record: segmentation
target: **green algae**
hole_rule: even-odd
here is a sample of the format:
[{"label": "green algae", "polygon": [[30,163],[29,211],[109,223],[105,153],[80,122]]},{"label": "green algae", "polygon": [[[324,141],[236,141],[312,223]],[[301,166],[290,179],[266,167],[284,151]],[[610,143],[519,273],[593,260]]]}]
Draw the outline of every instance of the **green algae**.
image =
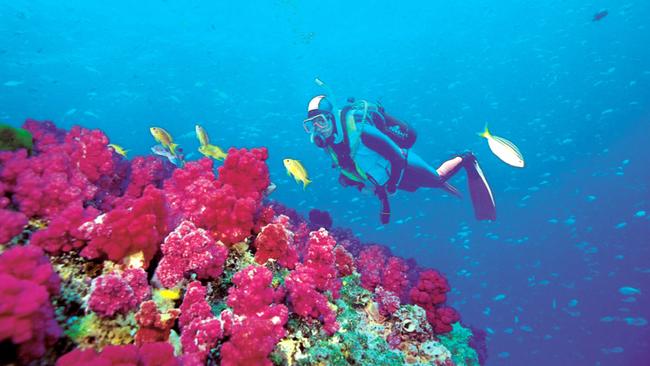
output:
[{"label": "green algae", "polygon": [[20,128],[13,127],[9,125],[4,124],[0,124],[0,151],[14,151],[23,148],[27,149],[30,154],[33,146],[32,134],[28,131],[24,129]]},{"label": "green algae", "polygon": [[469,345],[470,340],[473,335],[470,329],[464,327],[457,322],[452,325],[453,328],[451,332],[440,336],[439,337],[440,342],[452,353],[452,359],[457,366],[479,366],[478,355],[475,350],[471,347]]}]

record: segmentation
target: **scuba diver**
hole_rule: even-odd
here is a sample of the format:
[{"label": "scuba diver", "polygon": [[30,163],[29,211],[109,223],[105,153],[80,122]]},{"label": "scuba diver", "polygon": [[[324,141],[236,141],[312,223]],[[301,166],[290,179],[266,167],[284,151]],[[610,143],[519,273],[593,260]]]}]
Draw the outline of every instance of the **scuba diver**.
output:
[{"label": "scuba diver", "polygon": [[333,161],[333,167],[340,168],[339,183],[345,187],[352,186],[361,190],[365,188],[370,189],[379,199],[381,204],[380,219],[383,225],[390,221],[390,208],[388,196],[394,194],[397,189],[413,192],[420,188],[440,188],[460,198],[460,192],[446,181],[453,176],[462,168],[466,171],[470,193],[476,218],[480,220],[492,220],[496,218],[495,203],[489,186],[475,156],[470,151],[460,154],[444,162],[438,169],[434,169],[419,156],[411,150],[417,138],[415,130],[407,124],[388,114],[381,105],[362,100],[349,99],[341,109],[336,109],[330,99],[325,95],[319,95],[309,100],[307,117],[303,122],[303,127],[313,143],[327,152]]}]

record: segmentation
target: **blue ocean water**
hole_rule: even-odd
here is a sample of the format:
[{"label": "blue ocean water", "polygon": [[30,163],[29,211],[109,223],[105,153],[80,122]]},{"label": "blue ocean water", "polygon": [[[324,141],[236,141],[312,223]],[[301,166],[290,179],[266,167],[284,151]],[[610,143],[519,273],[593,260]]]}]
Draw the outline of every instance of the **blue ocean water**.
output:
[{"label": "blue ocean water", "polygon": [[[650,235],[650,28],[650,2],[636,1],[607,3],[576,0],[535,2],[345,1],[283,1],[249,2],[155,0],[113,2],[14,0],[0,3],[0,120],[19,126],[26,117],[52,120],[66,129],[75,124],[103,129],[113,142],[131,150],[132,155],[148,154],[153,143],[148,128],[162,126],[173,134],[190,159],[199,157],[193,125],[202,123],[218,146],[269,147],[272,180],[278,187],[272,197],[306,214],[312,207],[330,211],[336,226],[348,226],[365,240],[385,244],[397,254],[444,271],[453,287],[449,302],[461,312],[464,323],[488,330],[489,365],[650,365]],[[454,153],[469,149],[476,153],[496,196],[498,220],[490,223],[474,221],[469,199],[458,200],[437,190],[424,189],[414,193],[399,192],[391,198],[393,213],[391,225],[379,225],[377,199],[340,186],[326,155],[311,144],[301,125],[309,98],[324,91],[313,82],[316,76],[329,83],[341,101],[349,96],[382,102],[389,112],[416,127],[419,137],[413,150],[436,166]],[[476,135],[488,121],[494,134],[513,140],[525,154],[527,167],[519,170],[505,165],[490,153],[485,140]],[[286,175],[281,159],[289,157],[301,160],[315,182],[305,191]],[[451,181],[468,196],[463,174]],[[592,22],[593,14],[607,8],[608,16]],[[632,295],[624,287],[640,290]]]}]

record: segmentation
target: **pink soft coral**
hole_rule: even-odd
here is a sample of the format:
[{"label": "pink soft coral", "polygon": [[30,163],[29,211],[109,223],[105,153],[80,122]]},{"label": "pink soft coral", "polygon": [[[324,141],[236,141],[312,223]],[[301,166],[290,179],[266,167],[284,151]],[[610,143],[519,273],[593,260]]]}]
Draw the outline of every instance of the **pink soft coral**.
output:
[{"label": "pink soft coral", "polygon": [[145,343],[150,343],[162,341],[167,341],[169,337],[171,329],[174,325],[180,313],[180,309],[170,309],[164,315],[159,312],[155,302],[151,300],[143,302],[140,306],[140,309],[135,318],[138,324],[138,329],[135,336],[135,341],[137,345],[141,345]]},{"label": "pink soft coral", "polygon": [[48,253],[56,255],[73,250],[78,250],[84,247],[86,243],[83,233],[78,229],[81,225],[95,218],[99,212],[95,209],[91,207],[84,209],[80,202],[73,202],[65,209],[51,220],[47,228],[38,231],[34,233],[31,239],[31,244],[41,247]]},{"label": "pink soft coral", "polygon": [[229,340],[223,344],[221,351],[222,359],[222,365],[272,365],[271,361],[267,358],[274,348],[278,341],[284,337],[286,332],[284,326],[288,319],[288,310],[285,305],[273,303],[276,297],[276,291],[270,287],[273,277],[271,271],[264,267],[258,266],[248,266],[233,276],[234,287],[229,290],[228,305],[232,307],[232,311],[222,311],[225,333],[230,336]]},{"label": "pink soft coral", "polygon": [[413,303],[425,309],[427,314],[427,319],[437,334],[446,333],[452,330],[451,324],[460,319],[457,312],[452,307],[443,306],[446,300],[446,293],[451,290],[445,277],[437,271],[433,270],[426,270],[420,273],[418,283],[410,291],[410,297]]},{"label": "pink soft coral", "polygon": [[181,328],[181,343],[183,347],[184,357],[184,364],[188,365],[198,365],[204,363],[210,351],[222,337],[222,325],[220,320],[213,316],[210,306],[205,299],[206,289],[200,282],[194,281],[189,284],[180,309],[181,313],[179,320],[179,324]]},{"label": "pink soft coral", "polygon": [[54,318],[54,312],[49,299],[50,296],[59,292],[59,278],[54,272],[48,260],[43,254],[42,250],[37,247],[28,246],[12,248],[0,255],[0,301],[0,341],[8,340],[19,346],[19,357],[24,363],[43,356],[47,347],[52,346],[61,334],[61,330]]},{"label": "pink soft coral", "polygon": [[255,259],[258,264],[263,264],[270,259],[276,260],[279,264],[292,270],[298,260],[297,252],[293,244],[293,233],[286,228],[287,224],[286,221],[279,221],[267,225],[262,228],[254,243],[256,250]]},{"label": "pink soft coral", "polygon": [[139,304],[150,296],[150,289],[146,277],[146,273],[141,269],[130,269],[121,274],[114,273],[100,276],[93,281],[92,289],[88,305],[90,309],[103,317],[111,317],[117,314],[124,314],[136,308]]},{"label": "pink soft coral", "polygon": [[356,262],[356,266],[361,276],[361,283],[364,288],[372,292],[376,287],[382,283],[382,272],[383,272],[386,260],[386,250],[384,247],[377,245],[372,245],[362,249]]},{"label": "pink soft coral", "polygon": [[167,224],[167,214],[163,192],[151,186],[147,186],[142,197],[131,201],[124,201],[121,206],[117,207],[105,214],[98,217],[92,222],[86,223],[82,229],[90,243],[82,250],[81,255],[88,258],[105,257],[113,261],[119,261],[129,255],[142,251],[145,257],[145,268],[158,250],[159,245],[168,231]]},{"label": "pink soft coral", "polygon": [[22,232],[23,228],[28,222],[27,217],[22,213],[11,210],[4,209],[0,208],[0,244],[7,243],[14,237]]},{"label": "pink soft coral", "polygon": [[181,365],[180,360],[174,356],[171,344],[163,342],[145,344],[138,348],[134,345],[107,346],[100,352],[90,349],[83,350],[76,349],[66,354],[57,360],[56,366],[84,366],[88,365],[99,366],[177,366]]},{"label": "pink soft coral", "polygon": [[230,149],[223,166],[219,168],[219,178],[214,177],[212,160],[207,158],[188,163],[183,169],[177,169],[164,185],[171,209],[175,218],[191,220],[199,227],[209,230],[219,240],[228,245],[242,240],[251,234],[255,226],[256,213],[260,210],[264,191],[269,185],[268,169],[265,163],[267,156],[266,149],[253,149],[249,151],[245,149]]},{"label": "pink soft coral", "polygon": [[183,279],[185,275],[192,273],[196,274],[198,279],[216,279],[221,275],[228,253],[228,249],[220,243],[215,242],[207,231],[196,227],[191,221],[183,221],[177,228],[166,237],[162,247],[163,257],[156,270],[156,276],[164,287],[173,287]]}]

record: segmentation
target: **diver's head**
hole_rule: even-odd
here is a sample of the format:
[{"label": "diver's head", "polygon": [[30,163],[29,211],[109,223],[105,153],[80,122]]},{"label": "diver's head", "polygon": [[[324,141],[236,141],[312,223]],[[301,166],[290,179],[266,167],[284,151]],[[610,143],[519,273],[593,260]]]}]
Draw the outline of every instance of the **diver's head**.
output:
[{"label": "diver's head", "polygon": [[334,131],[334,122],[333,105],[324,95],[320,95],[311,99],[308,106],[308,113],[307,117],[303,122],[303,126],[306,132],[310,134],[311,139],[317,146],[322,147],[325,145],[327,139],[333,135]]}]

